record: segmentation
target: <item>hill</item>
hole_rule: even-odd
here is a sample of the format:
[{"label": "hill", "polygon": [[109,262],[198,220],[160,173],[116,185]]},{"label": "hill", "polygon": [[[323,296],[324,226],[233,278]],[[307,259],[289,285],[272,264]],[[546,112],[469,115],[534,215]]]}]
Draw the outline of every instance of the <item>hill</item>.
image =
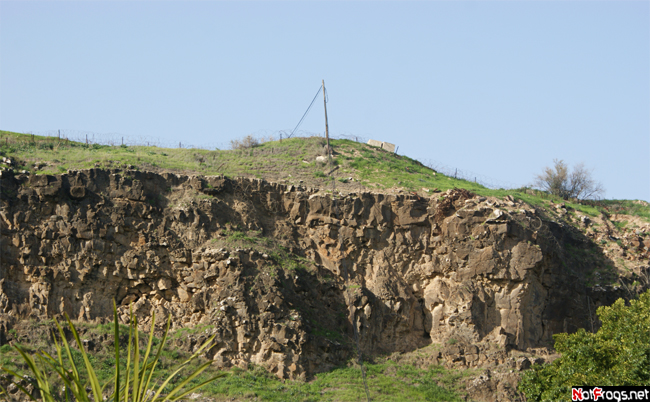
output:
[{"label": "hill", "polygon": [[[149,146],[114,146],[76,142],[63,139],[0,131],[0,156],[14,161],[10,167],[17,172],[24,171],[33,174],[60,174],[68,171],[93,168],[112,169],[123,169],[196,175],[258,178],[273,182],[342,193],[377,192],[385,194],[416,194],[425,198],[455,188],[464,189],[481,196],[498,198],[508,203],[522,201],[544,212],[550,219],[573,226],[592,239],[602,253],[609,256],[612,262],[599,270],[615,274],[608,276],[608,284],[619,283],[616,276],[637,277],[639,266],[646,265],[650,254],[650,203],[639,200],[568,201],[531,188],[507,189],[490,189],[476,183],[447,176],[432,169],[413,159],[361,143],[348,140],[332,140],[333,156],[331,163],[327,159],[325,138],[319,137],[295,138],[260,143],[254,147],[230,150],[215,150],[153,147]],[[585,225],[585,219],[591,223]]]},{"label": "hill", "polygon": [[[257,400],[361,400],[364,395],[353,358],[359,350],[370,360],[369,379],[373,400],[448,400],[465,395],[477,400],[516,399],[514,368],[525,369],[533,361],[549,361],[552,333],[598,327],[593,311],[621,296],[629,298],[648,287],[648,206],[630,201],[610,201],[589,205],[566,202],[529,189],[493,190],[440,174],[411,159],[350,141],[334,141],[334,166],[316,160],[325,154],[322,138],[292,139],[240,150],[217,151],[89,145],[3,132],[0,142],[5,165],[0,184],[0,221],[2,225],[0,280],[0,347],[19,341],[47,348],[42,338],[53,318],[65,312],[89,326],[83,334],[100,362],[106,336],[99,324],[112,314],[111,299],[117,299],[122,318],[132,303],[145,331],[150,311],[172,315],[178,359],[213,332],[218,340],[204,357],[232,373],[232,389],[213,389],[214,395]],[[5,353],[2,363],[19,370],[15,357]]]}]

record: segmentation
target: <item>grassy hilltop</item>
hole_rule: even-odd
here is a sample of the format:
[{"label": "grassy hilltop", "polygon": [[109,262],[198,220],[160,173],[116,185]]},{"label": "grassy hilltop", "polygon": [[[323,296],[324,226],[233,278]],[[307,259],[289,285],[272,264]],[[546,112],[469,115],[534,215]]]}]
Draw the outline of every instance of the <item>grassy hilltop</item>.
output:
[{"label": "grassy hilltop", "polygon": [[[141,170],[166,171],[189,174],[240,176],[263,178],[272,181],[297,184],[302,180],[305,185],[313,187],[330,187],[328,162],[320,162],[315,158],[326,156],[325,139],[320,137],[296,138],[261,143],[257,146],[231,150],[216,150],[173,148],[161,148],[153,146],[112,146],[61,140],[55,137],[44,137],[0,131],[0,151],[3,155],[15,157],[22,163],[18,168],[36,174],[55,174],[64,173],[69,169],[134,167]],[[481,185],[440,175],[413,159],[349,140],[332,140],[331,144],[334,150],[332,168],[339,167],[330,175],[337,179],[336,189],[346,191],[363,189],[372,190],[403,189],[409,191],[419,191],[424,188],[445,190],[456,187],[477,191],[486,190]]]},{"label": "grassy hilltop", "polygon": [[230,150],[216,150],[173,148],[161,148],[153,146],[113,146],[70,141],[63,139],[0,131],[0,155],[15,159],[18,163],[13,169],[19,171],[25,170],[33,174],[59,174],[71,170],[94,168],[130,168],[160,172],[169,171],[182,174],[190,174],[256,177],[270,181],[345,192],[373,191],[390,193],[402,191],[416,193],[423,196],[430,196],[437,192],[455,188],[462,188],[483,196],[505,197],[509,195],[532,205],[542,207],[561,203],[591,216],[615,213],[638,216],[650,222],[650,208],[647,203],[624,200],[610,200],[593,203],[570,202],[530,188],[508,189],[490,189],[474,182],[446,176],[413,159],[361,143],[348,140],[332,140],[331,145],[334,151],[331,167],[326,158],[323,163],[316,158],[326,156],[326,143],[323,137],[296,138],[261,143],[253,147]]}]

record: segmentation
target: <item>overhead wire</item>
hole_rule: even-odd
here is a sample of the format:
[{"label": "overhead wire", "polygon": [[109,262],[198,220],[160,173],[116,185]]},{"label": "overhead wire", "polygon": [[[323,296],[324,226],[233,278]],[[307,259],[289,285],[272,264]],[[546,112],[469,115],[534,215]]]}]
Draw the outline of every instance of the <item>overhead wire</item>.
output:
[{"label": "overhead wire", "polygon": [[298,128],[301,124],[313,105],[317,97],[322,89],[320,86],[312,101],[300,120],[296,126],[288,137],[289,138],[293,137],[294,134]]}]

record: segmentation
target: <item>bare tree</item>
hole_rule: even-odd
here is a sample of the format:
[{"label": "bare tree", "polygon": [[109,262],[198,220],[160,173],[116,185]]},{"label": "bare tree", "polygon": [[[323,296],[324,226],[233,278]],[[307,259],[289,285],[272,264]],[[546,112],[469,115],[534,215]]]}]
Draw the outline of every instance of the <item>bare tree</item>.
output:
[{"label": "bare tree", "polygon": [[543,190],[566,199],[572,198],[581,199],[588,199],[599,198],[604,194],[605,190],[601,183],[595,181],[591,176],[591,170],[587,169],[583,163],[575,165],[571,172],[566,163],[562,160],[554,159],[554,167],[546,167],[542,174],[536,176],[535,182],[535,186]]},{"label": "bare tree", "polygon": [[230,141],[230,145],[232,150],[239,149],[247,149],[256,147],[260,145],[260,141],[256,138],[251,135],[248,135],[240,140],[236,139]]},{"label": "bare tree", "polygon": [[573,171],[570,176],[569,185],[569,190],[570,197],[574,197],[580,199],[590,199],[599,198],[604,195],[605,191],[604,187],[600,182],[596,182],[591,176],[592,171],[586,168],[582,162],[574,167]]}]

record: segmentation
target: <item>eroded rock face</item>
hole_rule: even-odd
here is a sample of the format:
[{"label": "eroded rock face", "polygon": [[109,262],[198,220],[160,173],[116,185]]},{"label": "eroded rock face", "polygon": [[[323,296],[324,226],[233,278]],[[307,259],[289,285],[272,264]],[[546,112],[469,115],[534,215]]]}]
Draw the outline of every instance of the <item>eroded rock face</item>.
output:
[{"label": "eroded rock face", "polygon": [[[353,355],[356,322],[360,346],[365,353],[387,353],[412,350],[430,343],[456,338],[467,342],[488,341],[520,349],[548,345],[552,334],[588,325],[587,291],[573,267],[564,267],[558,256],[558,245],[573,238],[568,229],[543,221],[534,209],[524,204],[508,206],[458,190],[427,199],[409,195],[351,194],[335,198],[303,188],[288,187],[256,180],[90,169],[57,176],[2,176],[0,296],[0,343],[7,342],[8,330],[19,320],[31,317],[53,317],[65,313],[74,319],[90,321],[112,318],[112,300],[117,302],[121,319],[125,322],[131,304],[143,329],[150,327],[152,311],[159,317],[156,325],[162,327],[165,316],[171,315],[173,328],[201,326],[202,331],[179,345],[192,350],[213,333],[219,334],[207,355],[223,366],[258,363],[283,378],[305,377],[340,364]],[[314,270],[282,269],[281,262],[255,250],[219,247],[220,235],[233,226],[259,232],[285,246],[290,252],[314,262]],[[609,298],[590,295],[592,308]]]}]

